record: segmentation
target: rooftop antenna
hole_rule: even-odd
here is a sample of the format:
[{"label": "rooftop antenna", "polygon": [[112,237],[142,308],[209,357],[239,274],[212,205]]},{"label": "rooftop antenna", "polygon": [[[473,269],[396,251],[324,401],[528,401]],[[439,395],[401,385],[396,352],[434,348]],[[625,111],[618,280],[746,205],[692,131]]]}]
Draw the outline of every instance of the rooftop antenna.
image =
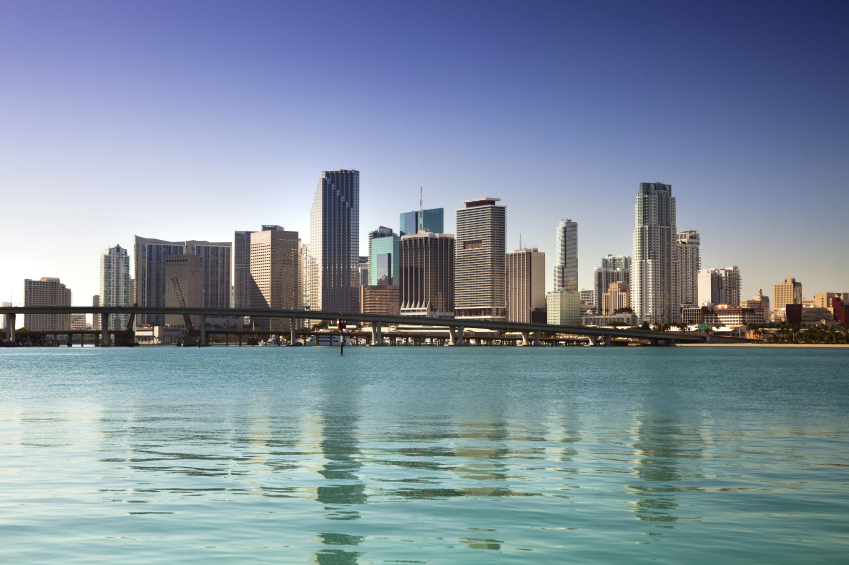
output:
[{"label": "rooftop antenna", "polygon": [[419,221],[419,225],[417,231],[421,232],[423,228],[423,189],[424,188],[420,187],[420,200]]}]

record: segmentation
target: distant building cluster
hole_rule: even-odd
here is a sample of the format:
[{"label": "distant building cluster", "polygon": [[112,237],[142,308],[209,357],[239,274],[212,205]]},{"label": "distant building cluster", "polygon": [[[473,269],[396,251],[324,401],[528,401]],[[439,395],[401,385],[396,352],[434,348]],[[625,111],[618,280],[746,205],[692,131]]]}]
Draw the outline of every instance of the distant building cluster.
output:
[{"label": "distant building cluster", "polygon": [[[774,286],[773,302],[761,292],[749,300],[742,298],[742,276],[738,266],[702,268],[699,230],[677,231],[675,198],[670,184],[640,183],[637,191],[631,255],[605,255],[592,270],[592,289],[578,289],[578,222],[568,217],[554,226],[555,258],[552,271],[547,271],[544,254],[534,247],[506,250],[507,208],[494,196],[465,200],[456,211],[456,234],[444,234],[444,208],[422,209],[399,213],[398,230],[382,225],[366,231],[368,255],[359,256],[359,172],[353,169],[321,172],[310,212],[309,243],[303,243],[299,234],[277,225],[263,225],[257,231],[234,231],[234,242],[168,241],[134,236],[132,260],[127,249],[117,244],[101,252],[99,293],[91,299],[94,306],[190,307],[252,311],[253,317],[207,317],[207,323],[284,332],[290,330],[291,319],[261,317],[261,310],[303,310],[503,321],[563,325],[625,325],[736,326],[787,322],[791,324],[846,323],[849,292],[817,292],[812,300],[803,297],[802,284],[791,277]],[[25,306],[71,306],[71,291],[57,278],[24,281]],[[88,326],[84,316],[56,314],[26,314],[23,325],[36,332],[99,329],[100,317],[95,315]],[[187,323],[200,324],[200,316],[140,314],[132,323],[157,335],[180,335]],[[110,315],[109,330],[127,329],[130,315]],[[546,272],[552,272],[553,291],[546,293]],[[299,320],[309,325],[320,320]]]}]

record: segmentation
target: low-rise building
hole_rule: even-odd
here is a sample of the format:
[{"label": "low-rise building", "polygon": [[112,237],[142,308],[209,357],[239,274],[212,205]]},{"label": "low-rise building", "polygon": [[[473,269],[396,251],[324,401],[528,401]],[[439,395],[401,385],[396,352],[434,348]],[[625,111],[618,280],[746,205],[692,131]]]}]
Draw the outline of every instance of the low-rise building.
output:
[{"label": "low-rise building", "polygon": [[581,323],[581,302],[579,292],[562,291],[548,293],[546,297],[547,305],[547,320],[549,325],[577,325]]},{"label": "low-rise building", "polygon": [[731,327],[746,325],[753,323],[764,324],[764,314],[763,310],[757,309],[745,308],[732,306],[728,304],[716,304],[701,307],[702,322],[710,324],[720,324],[724,326]]},{"label": "low-rise building", "polygon": [[400,286],[396,285],[364,285],[360,287],[360,312],[366,314],[400,315]]},{"label": "low-rise building", "polygon": [[626,313],[622,313],[599,316],[592,316],[584,315],[581,317],[581,321],[584,326],[596,326],[601,327],[611,325],[611,322],[616,323],[616,325],[631,326],[637,325],[637,317],[632,313]]}]

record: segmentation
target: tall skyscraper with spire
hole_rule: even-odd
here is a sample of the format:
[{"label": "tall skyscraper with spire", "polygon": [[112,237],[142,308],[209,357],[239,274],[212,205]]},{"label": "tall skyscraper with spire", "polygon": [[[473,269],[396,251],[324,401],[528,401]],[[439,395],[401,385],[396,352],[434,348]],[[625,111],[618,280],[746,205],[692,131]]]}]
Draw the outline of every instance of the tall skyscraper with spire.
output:
[{"label": "tall skyscraper with spire", "polygon": [[677,248],[676,215],[676,202],[671,193],[671,186],[660,183],[640,183],[635,209],[635,228],[633,242],[634,250],[631,271],[631,305],[638,319],[652,323],[668,323],[680,321],[680,302]]},{"label": "tall skyscraper with spire", "polygon": [[554,287],[555,291],[565,290],[571,292],[578,292],[578,224],[570,219],[562,219],[556,229],[556,258],[554,268]]},{"label": "tall skyscraper with spire", "polygon": [[310,255],[315,262],[315,276],[314,285],[309,297],[311,310],[347,312],[359,312],[359,172],[355,170],[324,171],[319,180],[311,210],[310,229]]}]

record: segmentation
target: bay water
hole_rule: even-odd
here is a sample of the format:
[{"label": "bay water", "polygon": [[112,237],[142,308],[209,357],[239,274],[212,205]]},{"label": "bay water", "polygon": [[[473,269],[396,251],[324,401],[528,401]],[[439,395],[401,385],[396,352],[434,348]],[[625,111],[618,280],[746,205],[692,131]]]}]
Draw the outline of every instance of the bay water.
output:
[{"label": "bay water", "polygon": [[350,347],[341,358],[337,348],[231,347],[203,348],[0,348],[0,563],[332,563],[845,563],[849,558],[849,349],[830,348],[544,347]]}]

